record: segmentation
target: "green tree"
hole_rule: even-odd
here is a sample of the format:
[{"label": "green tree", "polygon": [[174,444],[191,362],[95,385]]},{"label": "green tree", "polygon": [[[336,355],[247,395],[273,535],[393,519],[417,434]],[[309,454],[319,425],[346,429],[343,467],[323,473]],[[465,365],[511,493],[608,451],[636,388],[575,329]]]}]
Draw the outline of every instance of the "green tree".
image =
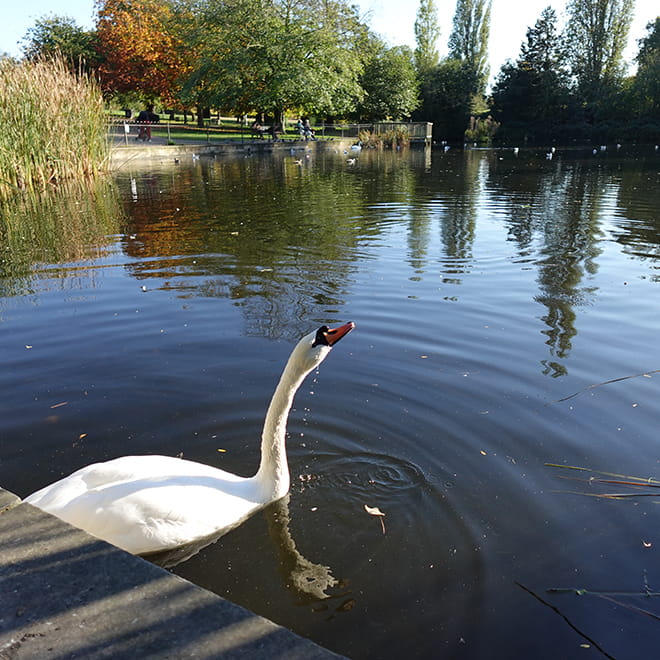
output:
[{"label": "green tree", "polygon": [[409,117],[419,104],[419,92],[412,51],[407,47],[386,48],[383,44],[366,63],[360,81],[365,94],[358,108],[359,116],[370,121],[387,119],[398,120]]},{"label": "green tree", "polygon": [[533,27],[527,29],[526,40],[521,46],[520,56],[515,63],[508,62],[503,65],[493,88],[493,114],[502,124],[501,135],[517,140],[524,139],[547,142],[556,137],[559,125],[566,122],[570,99],[570,88],[566,64],[565,48],[556,28],[556,12],[550,7],[546,7]]},{"label": "green tree", "polygon": [[359,21],[356,9],[344,0],[313,0],[304,3],[297,0],[205,0],[201,6],[196,43],[197,59],[191,75],[184,86],[184,94],[195,96],[203,94],[210,104],[241,113],[256,109],[273,115],[275,121],[280,121],[285,110],[295,109],[310,114],[339,114],[351,111],[362,94],[358,81],[362,68],[362,59],[356,46],[364,37],[366,29]]},{"label": "green tree", "polygon": [[33,27],[29,29],[23,39],[22,51],[26,59],[33,60],[61,55],[72,70],[88,70],[96,67],[99,62],[99,56],[97,50],[97,36],[95,31],[88,31],[79,26],[73,18],[50,14],[37,19]]},{"label": "green tree", "polygon": [[465,61],[453,59],[444,59],[433,69],[425,75],[422,81],[422,105],[414,117],[421,120],[434,122],[433,131],[435,140],[462,141],[472,112],[473,92],[478,83],[475,72],[471,65]]},{"label": "green tree", "polygon": [[573,74],[577,82],[579,91],[587,103],[593,103],[604,91],[605,86],[615,84],[621,80],[624,70],[622,54],[627,42],[628,35],[634,12],[634,0],[569,0],[567,5],[568,19],[566,31],[566,39]]},{"label": "green tree", "polygon": [[647,24],[647,35],[640,42],[640,49],[636,58],[638,69],[634,82],[635,104],[638,110],[639,116],[652,123],[647,127],[648,137],[658,141],[660,135],[660,16]]},{"label": "green tree", "polygon": [[490,29],[491,0],[457,0],[452,29],[448,43],[450,59],[460,60],[468,64],[474,71],[477,83],[476,93],[483,93],[489,73],[488,62],[488,45]]},{"label": "green tree", "polygon": [[421,0],[417,12],[414,27],[416,43],[416,47],[414,53],[415,66],[418,74],[422,75],[430,70],[437,65],[439,58],[438,52],[436,47],[437,41],[440,35],[440,30],[437,20],[437,10],[434,0]]},{"label": "green tree", "polygon": [[653,21],[649,22],[646,26],[648,34],[643,38],[639,40],[640,49],[636,59],[638,63],[642,66],[647,63],[651,59],[657,57],[660,50],[660,15]]}]

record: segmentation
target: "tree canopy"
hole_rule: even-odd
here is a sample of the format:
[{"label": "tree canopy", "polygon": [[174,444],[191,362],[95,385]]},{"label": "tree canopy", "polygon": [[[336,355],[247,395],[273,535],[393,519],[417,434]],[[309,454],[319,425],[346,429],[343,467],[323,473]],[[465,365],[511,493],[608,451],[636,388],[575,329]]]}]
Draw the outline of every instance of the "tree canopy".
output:
[{"label": "tree canopy", "polygon": [[416,45],[414,56],[415,65],[417,72],[421,75],[430,70],[438,64],[439,56],[437,49],[437,41],[440,35],[440,30],[437,18],[437,10],[434,0],[421,0],[417,12],[414,26]]},{"label": "tree canopy", "polygon": [[636,107],[638,116],[660,124],[660,16],[653,21],[647,24],[647,35],[640,42],[640,49],[636,59],[638,64],[638,71],[635,79],[634,90],[636,97],[633,102],[633,107]]},{"label": "tree canopy", "polygon": [[166,0],[96,0],[98,14],[97,25],[98,47],[102,60],[99,71],[104,91],[118,93],[135,92],[146,99],[153,100],[158,98],[167,103],[173,102],[176,96],[178,79],[185,74],[186,64],[180,39],[177,35],[172,4]]},{"label": "tree canopy", "polygon": [[49,14],[36,20],[34,26],[29,29],[23,39],[22,51],[26,59],[33,60],[61,56],[71,69],[92,69],[99,65],[99,61],[96,32],[82,29],[72,17]]},{"label": "tree canopy", "polygon": [[304,3],[293,0],[207,0],[201,5],[196,60],[193,73],[184,86],[185,93],[195,96],[203,91],[205,100],[215,105],[240,112],[255,109],[280,117],[285,110],[299,110],[306,113],[342,114],[351,110],[363,94],[358,81],[363,65],[358,46],[366,34],[354,8],[343,0],[313,0]]},{"label": "tree canopy", "polygon": [[400,120],[409,117],[419,104],[418,83],[413,61],[413,52],[407,47],[396,47],[388,48],[381,44],[370,59],[366,62],[360,81],[364,96],[358,107],[358,117],[372,121],[384,119]]},{"label": "tree canopy", "polygon": [[257,111],[278,123],[286,113],[371,120],[412,118],[435,123],[435,138],[463,141],[467,127],[490,126],[487,137],[501,124],[500,138],[517,135],[530,140],[604,139],[610,135],[660,141],[660,18],[649,24],[647,36],[640,40],[636,75],[626,78],[622,55],[631,23],[634,0],[567,0],[567,25],[563,34],[558,33],[556,12],[548,6],[528,30],[517,59],[504,64],[488,97],[486,90],[491,0],[457,0],[445,58],[440,56],[436,47],[440,31],[435,0],[419,0],[415,22],[415,49],[391,47],[372,32],[349,0],[95,0],[97,19],[95,30],[85,31],[68,17],[48,15],[38,20],[25,36],[23,49],[26,60],[60,53],[72,67],[84,62],[102,82],[105,95],[126,102],[160,102],[164,107],[186,109],[196,105],[199,122],[206,107],[240,115]]},{"label": "tree canopy", "polygon": [[463,61],[475,71],[479,93],[484,91],[489,72],[488,59],[488,46],[490,30],[491,0],[457,0],[452,29],[448,44],[450,58]]},{"label": "tree canopy", "polygon": [[566,68],[567,60],[563,40],[556,27],[556,12],[550,7],[546,7],[533,27],[527,29],[526,40],[522,45],[519,57],[515,63],[508,62],[502,67],[493,89],[493,101],[496,118],[502,121],[506,118],[503,130],[513,138],[525,137],[540,141],[548,141],[555,137],[558,127],[566,118],[570,92],[568,72]]},{"label": "tree canopy", "polygon": [[627,42],[628,35],[634,12],[634,0],[569,0],[567,7],[569,19],[567,25],[567,39],[568,51],[574,74],[580,87],[587,95],[595,96],[603,82],[610,82],[624,75],[622,54]]}]

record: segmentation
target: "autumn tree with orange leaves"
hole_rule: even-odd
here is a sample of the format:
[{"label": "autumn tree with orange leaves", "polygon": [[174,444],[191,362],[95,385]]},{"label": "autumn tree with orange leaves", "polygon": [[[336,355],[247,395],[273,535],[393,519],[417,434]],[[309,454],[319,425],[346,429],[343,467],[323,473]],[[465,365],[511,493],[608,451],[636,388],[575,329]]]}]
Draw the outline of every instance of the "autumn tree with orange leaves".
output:
[{"label": "autumn tree with orange leaves", "polygon": [[174,33],[175,20],[172,5],[164,0],[96,0],[98,45],[103,61],[98,70],[104,91],[110,94],[135,92],[146,100],[160,99],[163,103],[174,103],[178,89],[178,82],[189,70],[185,56],[185,49],[181,41]]}]

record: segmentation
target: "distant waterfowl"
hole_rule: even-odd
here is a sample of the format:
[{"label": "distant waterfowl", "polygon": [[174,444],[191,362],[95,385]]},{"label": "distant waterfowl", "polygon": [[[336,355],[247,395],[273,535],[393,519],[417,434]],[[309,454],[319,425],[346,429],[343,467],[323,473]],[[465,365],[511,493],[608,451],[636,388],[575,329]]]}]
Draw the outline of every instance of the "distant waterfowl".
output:
[{"label": "distant waterfowl", "polygon": [[296,392],[307,375],[320,365],[335,344],[354,328],[353,322],[333,329],[324,326],[306,336],[296,345],[285,367],[268,409],[262,433],[260,466],[254,477],[246,478],[201,463],[168,456],[127,456],[87,466],[27,497],[25,501],[134,554],[147,554],[172,549],[206,538],[219,536],[238,526],[257,511],[287,494],[290,482],[285,443],[287,418]]}]

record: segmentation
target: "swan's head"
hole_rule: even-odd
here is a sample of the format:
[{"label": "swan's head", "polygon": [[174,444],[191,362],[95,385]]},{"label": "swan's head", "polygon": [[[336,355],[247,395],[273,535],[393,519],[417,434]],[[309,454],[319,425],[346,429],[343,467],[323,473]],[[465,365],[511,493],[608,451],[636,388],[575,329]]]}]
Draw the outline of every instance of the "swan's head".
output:
[{"label": "swan's head", "polygon": [[349,322],[336,328],[332,329],[325,325],[314,331],[302,338],[292,353],[291,360],[296,362],[301,371],[308,372],[317,367],[325,358],[335,344],[352,330],[355,326],[354,322]]}]

